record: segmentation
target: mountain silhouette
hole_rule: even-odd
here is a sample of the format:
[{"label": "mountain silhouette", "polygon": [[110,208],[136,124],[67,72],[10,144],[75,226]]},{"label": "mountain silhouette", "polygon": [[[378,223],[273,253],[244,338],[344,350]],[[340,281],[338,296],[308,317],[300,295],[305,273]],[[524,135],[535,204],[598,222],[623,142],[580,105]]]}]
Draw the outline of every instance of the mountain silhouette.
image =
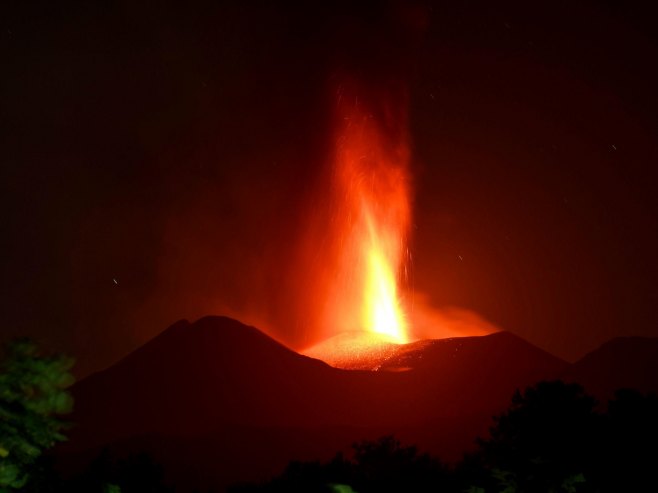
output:
[{"label": "mountain silhouette", "polygon": [[632,388],[645,393],[658,391],[658,338],[638,337],[621,337],[610,340],[575,363],[567,368],[562,376],[563,380],[577,382],[584,386],[589,392],[603,403],[612,398],[615,391],[621,388]]},{"label": "mountain silhouette", "polygon": [[[104,446],[119,455],[145,449],[164,465],[170,480],[189,489],[223,486],[235,482],[265,479],[280,472],[290,460],[327,459],[338,450],[347,450],[353,441],[391,434],[443,458],[455,459],[491,426],[491,416],[505,409],[514,391],[544,379],[569,374],[570,365],[506,331],[484,336],[421,341],[400,346],[377,362],[379,371],[344,370],[292,351],[255,328],[225,317],[205,317],[194,323],[180,321],[108,369],[90,376],[73,387],[75,406],[70,441],[58,449],[64,469],[78,469]],[[590,366],[583,360],[582,371]]]},{"label": "mountain silhouette", "polygon": [[[76,404],[73,417],[77,425],[73,436],[82,435],[85,441],[100,443],[146,433],[191,434],[212,431],[225,424],[256,426],[285,426],[418,424],[439,417],[454,416],[468,410],[489,410],[506,401],[516,387],[556,373],[567,364],[508,333],[407,345],[408,351],[396,357],[406,366],[412,363],[420,370],[400,373],[341,370],[292,351],[256,329],[224,317],[206,317],[194,323],[180,321],[109,369],[92,375],[73,388]],[[389,360],[387,367],[396,366]]]}]

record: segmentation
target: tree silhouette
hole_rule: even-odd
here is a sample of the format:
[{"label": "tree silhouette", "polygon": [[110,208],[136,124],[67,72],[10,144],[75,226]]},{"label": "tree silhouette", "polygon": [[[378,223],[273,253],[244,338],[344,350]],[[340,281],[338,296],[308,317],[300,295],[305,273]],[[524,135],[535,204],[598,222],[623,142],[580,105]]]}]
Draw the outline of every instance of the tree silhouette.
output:
[{"label": "tree silhouette", "polygon": [[439,461],[426,454],[420,454],[414,446],[404,446],[392,436],[386,436],[374,441],[364,441],[353,444],[353,457],[349,459],[339,452],[329,463],[295,461],[290,463],[282,475],[268,483],[261,485],[242,485],[231,488],[230,492],[281,492],[338,493],[356,492],[361,493],[412,492],[425,492],[448,491],[444,489],[449,476]]},{"label": "tree silhouette", "polygon": [[424,453],[420,454],[415,446],[404,446],[392,436],[386,436],[374,441],[365,441],[354,444],[354,468],[356,473],[354,480],[354,489],[360,493],[375,492],[394,492],[405,491],[414,492],[435,491],[444,484],[447,477],[443,467],[439,461]]},{"label": "tree silhouette", "polygon": [[658,491],[658,477],[655,470],[658,465],[658,397],[654,394],[645,395],[636,390],[621,389],[616,392],[614,399],[609,402],[605,423],[604,444],[600,463],[601,491]]},{"label": "tree silhouette", "polygon": [[66,425],[60,416],[71,411],[73,399],[67,389],[75,381],[69,371],[73,363],[71,359],[61,355],[44,355],[33,341],[21,339],[11,343],[6,347],[4,357],[0,366],[0,492],[23,487],[27,482],[38,458],[57,442],[66,440],[62,432]]},{"label": "tree silhouette", "polygon": [[115,481],[116,485],[120,486],[122,493],[168,493],[173,492],[173,489],[165,485],[164,474],[164,470],[162,466],[154,461],[152,457],[145,453],[132,455],[125,459],[118,462],[115,471]]},{"label": "tree silhouette", "polygon": [[546,493],[606,493],[658,491],[658,446],[658,397],[627,389],[619,390],[604,413],[596,410],[597,403],[580,385],[551,381],[541,382],[515,394],[507,411],[496,417],[488,438],[478,440],[479,449],[466,455],[454,468],[448,468],[426,454],[421,454],[412,446],[404,446],[392,436],[353,444],[354,453],[350,460],[338,453],[330,463],[310,462],[292,462],[281,476],[263,485],[243,485],[232,492],[356,492],[360,493],[391,492]]},{"label": "tree silhouette", "polygon": [[155,462],[151,456],[146,453],[134,454],[119,460],[113,457],[110,450],[106,448],[91,462],[86,470],[79,477],[74,478],[64,485],[62,492],[71,493],[171,493],[173,489],[165,484],[163,467]]},{"label": "tree silhouette", "polygon": [[576,491],[577,486],[595,475],[600,439],[600,417],[595,411],[596,401],[586,394],[580,385],[553,381],[540,383],[521,392],[517,391],[513,397],[511,407],[503,414],[494,418],[496,425],[490,429],[490,439],[479,440],[485,464],[505,491],[560,492]]}]

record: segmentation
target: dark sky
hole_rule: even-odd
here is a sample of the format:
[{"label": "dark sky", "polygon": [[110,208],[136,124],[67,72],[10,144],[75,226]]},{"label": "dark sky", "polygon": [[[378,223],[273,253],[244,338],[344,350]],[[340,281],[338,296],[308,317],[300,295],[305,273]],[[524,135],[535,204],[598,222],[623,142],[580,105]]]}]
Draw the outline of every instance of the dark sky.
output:
[{"label": "dark sky", "polygon": [[508,2],[465,1],[408,3],[342,1],[303,7],[296,2],[145,2],[141,0],[100,2],[4,2],[0,10],[1,219],[2,339],[24,333],[78,357],[80,375],[107,365],[179,319],[226,313],[263,328],[283,342],[297,348],[311,341],[304,329],[305,293],[294,253],[308,217],[309,200],[318,200],[319,180],[330,146],[329,87],[338,73],[347,71],[374,85],[393,79],[409,84],[414,190],[412,287],[436,307],[461,306],[563,358],[576,359],[611,337],[623,335],[658,335],[658,202],[655,177],[658,163],[658,15],[644,4],[618,1]]}]

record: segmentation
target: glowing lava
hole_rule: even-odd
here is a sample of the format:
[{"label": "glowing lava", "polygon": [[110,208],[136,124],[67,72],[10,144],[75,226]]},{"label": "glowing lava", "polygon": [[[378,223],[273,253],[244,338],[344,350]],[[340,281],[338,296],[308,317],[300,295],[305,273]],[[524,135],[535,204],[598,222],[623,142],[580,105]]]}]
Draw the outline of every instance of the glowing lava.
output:
[{"label": "glowing lava", "polygon": [[[304,267],[303,276],[310,313],[308,325],[318,329],[310,346],[300,351],[305,355],[322,360],[333,366],[350,370],[391,371],[406,371],[408,366],[388,363],[409,349],[408,343],[419,344],[418,340],[488,334],[498,329],[475,314],[458,308],[434,309],[426,297],[415,295],[414,311],[405,316],[403,292],[408,256],[407,245],[411,216],[410,158],[405,91],[398,86],[372,87],[366,92],[343,86],[339,92],[335,115],[335,145],[329,174],[322,177],[318,206],[311,211],[307,241],[302,244]],[[413,338],[407,325],[413,321]]]},{"label": "glowing lava", "polygon": [[384,253],[379,245],[373,243],[368,250],[368,270],[366,275],[365,298],[363,305],[363,326],[370,331],[387,336],[398,342],[406,342],[407,338],[406,331],[406,324],[403,313],[398,300],[396,280],[391,269],[390,260]]},{"label": "glowing lava", "polygon": [[333,178],[334,212],[332,222],[340,237],[333,286],[329,293],[325,323],[341,330],[365,331],[384,336],[392,342],[403,343],[409,340],[398,284],[403,271],[410,218],[409,154],[406,135],[406,121],[400,121],[400,114],[383,109],[376,117],[354,98],[349,98],[341,92],[337,112],[337,139]]}]

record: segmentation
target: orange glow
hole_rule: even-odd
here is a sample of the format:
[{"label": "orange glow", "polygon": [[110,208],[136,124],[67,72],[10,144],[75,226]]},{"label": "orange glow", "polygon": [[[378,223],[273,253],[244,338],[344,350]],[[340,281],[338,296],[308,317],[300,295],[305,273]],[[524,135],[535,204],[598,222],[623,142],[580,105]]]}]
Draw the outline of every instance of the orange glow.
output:
[{"label": "orange glow", "polygon": [[329,285],[324,324],[334,333],[347,330],[365,331],[386,336],[396,343],[408,342],[409,338],[399,287],[400,277],[404,264],[410,216],[409,154],[406,136],[405,122],[399,122],[385,110],[377,119],[355,98],[351,100],[341,91],[336,116],[336,148],[333,171],[333,212],[330,224],[339,236],[334,273]]},{"label": "orange glow", "polygon": [[370,331],[391,337],[400,342],[406,342],[406,324],[402,310],[400,306],[397,294],[397,284],[390,265],[390,258],[385,257],[380,246],[374,244],[368,250],[368,271],[366,275],[366,282],[363,307],[363,325]]},{"label": "orange glow", "polygon": [[[300,352],[339,368],[378,371],[384,361],[405,348],[405,344],[422,339],[446,338],[488,334],[499,329],[474,313],[460,308],[434,308],[428,296],[417,292],[413,294],[407,284],[408,245],[412,202],[406,92],[402,86],[370,87],[367,91],[349,83],[340,87],[335,107],[332,147],[325,174],[321,175],[313,194],[298,253],[300,261],[298,275],[302,304],[298,323],[310,336]],[[406,301],[413,295],[413,303]]]}]

